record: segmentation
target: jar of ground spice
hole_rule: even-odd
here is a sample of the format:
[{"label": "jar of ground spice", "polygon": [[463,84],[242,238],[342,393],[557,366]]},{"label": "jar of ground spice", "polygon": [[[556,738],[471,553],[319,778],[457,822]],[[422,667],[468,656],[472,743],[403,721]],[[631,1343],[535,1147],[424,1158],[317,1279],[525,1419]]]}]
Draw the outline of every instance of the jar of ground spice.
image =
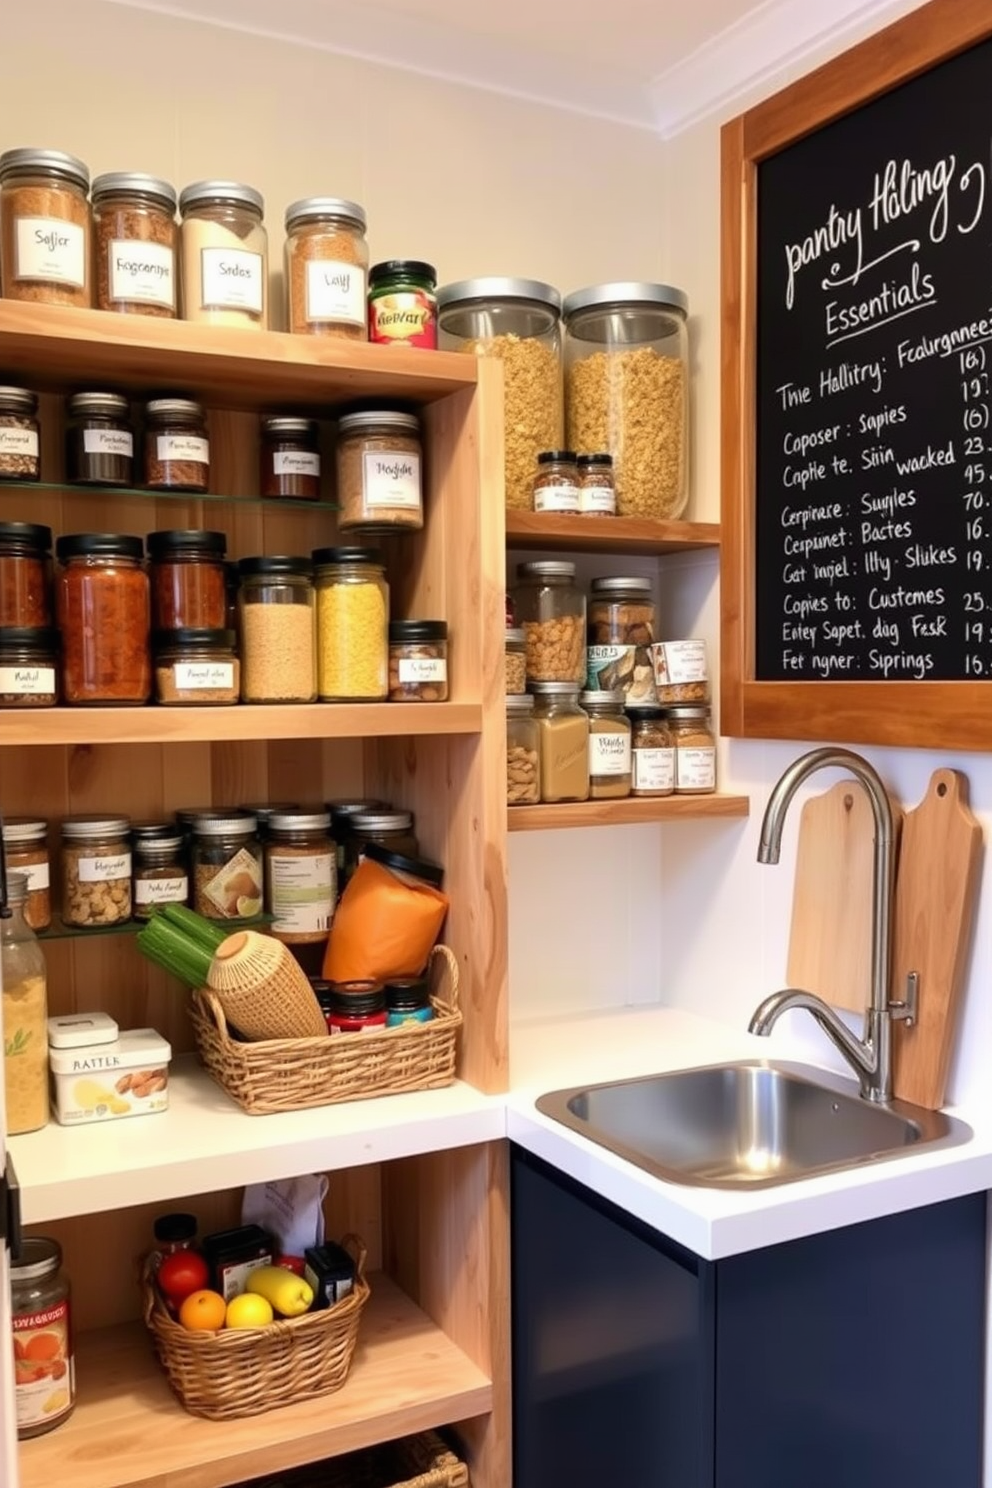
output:
[{"label": "jar of ground spice", "polygon": [[51,628],[0,628],[0,708],[21,707],[53,707],[58,699],[57,646],[57,632]]},{"label": "jar of ground spice", "polygon": [[268,237],[263,223],[264,201],[260,193],[248,185],[224,180],[209,180],[190,184],[180,194],[183,317],[188,321],[260,330],[267,327]]},{"label": "jar of ground spice", "polygon": [[254,817],[232,811],[226,815],[204,815],[196,817],[193,823],[192,855],[193,867],[193,909],[206,917],[217,920],[251,918],[262,911],[263,881],[262,851]]},{"label": "jar of ground spice", "polygon": [[102,174],[94,179],[91,194],[95,227],[97,303],[99,309],[163,318],[175,318],[178,298],[176,192],[168,182],[144,173],[119,172]]},{"label": "jar of ground spice", "polygon": [[239,625],[242,658],[241,697],[245,703],[312,702],[317,694],[317,655],[313,566],[309,558],[279,555],[247,558],[240,560]]},{"label": "jar of ground spice", "polygon": [[537,468],[533,485],[533,511],[538,512],[550,512],[569,515],[577,515],[580,509],[579,486],[575,452],[566,450],[545,450],[537,455]]},{"label": "jar of ground spice", "polygon": [[341,547],[315,550],[313,557],[316,572],[318,693],[322,701],[370,701],[386,699],[388,691],[388,651],[389,593],[379,552],[373,549]]},{"label": "jar of ground spice", "polygon": [[623,691],[587,691],[580,693],[579,704],[589,717],[589,750],[590,800],[623,798],[630,794],[632,771],[631,748],[631,725],[624,713]]},{"label": "jar of ground spice", "polygon": [[216,630],[225,629],[227,608],[225,567],[226,537],[223,532],[197,529],[169,529],[149,533],[146,540],[151,585],[152,623],[155,630],[164,631],[190,628]]},{"label": "jar of ground spice", "polygon": [[531,683],[535,701],[534,715],[538,725],[541,802],[549,803],[586,801],[590,794],[589,743],[590,720],[578,702],[579,689],[577,684],[560,681]]},{"label": "jar of ground spice", "polygon": [[93,305],[91,222],[88,169],[78,158],[57,150],[18,148],[0,154],[0,281],[3,298],[85,308]]},{"label": "jar of ground spice", "polygon": [[56,580],[56,619],[62,637],[64,701],[69,704],[143,704],[151,695],[150,602],[148,577],[142,566],[143,544],[140,537],[116,534],[77,534],[60,537],[55,546],[60,565]]},{"label": "jar of ground spice", "polygon": [[83,392],[70,396],[67,405],[66,454],[67,477],[70,483],[128,487],[134,484],[134,438],[130,422],[128,398],[118,394],[105,392]]},{"label": "jar of ground spice", "polygon": [[220,705],[237,703],[240,695],[240,665],[235,652],[235,634],[230,629],[182,628],[156,632],[153,641],[156,699],[161,705]]},{"label": "jar of ground spice", "polygon": [[354,202],[334,197],[310,197],[291,204],[285,212],[285,250],[288,293],[289,331],[357,340],[367,340],[366,286],[369,258],[366,234],[367,219],[364,209]]},{"label": "jar of ground spice", "polygon": [[261,419],[260,493],[262,497],[316,500],[320,495],[321,464],[316,423],[306,418],[275,416]]},{"label": "jar of ground spice", "polygon": [[1,522],[0,527],[0,628],[44,628],[52,623],[50,585],[50,560],[52,533],[48,526],[19,522]]},{"label": "jar of ground spice", "polygon": [[709,707],[704,704],[687,704],[670,707],[665,710],[672,734],[675,750],[675,790],[677,794],[699,794],[712,793],[716,786],[716,743],[711,724]]},{"label": "jar of ground spice", "polygon": [[182,490],[205,493],[209,488],[210,452],[205,413],[200,403],[182,398],[153,399],[146,405],[145,470],[145,484],[152,489]]},{"label": "jar of ground spice", "polygon": [[338,426],[336,453],[337,492],[340,508],[338,530],[363,530],[371,534],[406,529],[419,530],[423,525],[422,467],[420,421],[415,414],[392,410],[354,412],[341,417]]},{"label": "jar of ground spice", "polygon": [[29,390],[13,387],[0,387],[0,479],[20,482],[37,481],[40,477],[40,432],[37,418],[38,398]]},{"label": "jar of ground spice", "polygon": [[650,797],[671,795],[675,788],[675,762],[674,741],[664,711],[659,707],[645,705],[627,708],[632,730],[632,795]]},{"label": "jar of ground spice", "polygon": [[47,929],[51,922],[50,860],[47,842],[47,824],[46,820],[12,815],[3,821],[2,837],[7,869],[25,874],[27,879],[27,895],[24,907],[24,917],[34,931]]},{"label": "jar of ground spice", "polygon": [[189,885],[184,837],[179,833],[157,836],[136,836],[132,833],[133,880],[132,893],[133,913],[135,918],[145,920],[150,918],[155,909],[165,904],[187,904],[189,899]]},{"label": "jar of ground spice", "polygon": [[264,849],[266,905],[273,918],[269,933],[288,944],[315,944],[327,940],[336,901],[337,879],[335,846],[330,835],[330,814],[323,810],[296,809],[272,814],[268,820]]}]

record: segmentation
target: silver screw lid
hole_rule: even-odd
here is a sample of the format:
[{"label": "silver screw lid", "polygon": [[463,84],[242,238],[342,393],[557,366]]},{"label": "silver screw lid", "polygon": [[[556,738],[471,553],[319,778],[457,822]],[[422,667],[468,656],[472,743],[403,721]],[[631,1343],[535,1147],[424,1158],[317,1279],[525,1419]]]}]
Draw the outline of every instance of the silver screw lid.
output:
[{"label": "silver screw lid", "polygon": [[106,197],[122,194],[138,195],[165,206],[172,213],[176,212],[177,194],[175,188],[167,181],[149,174],[138,172],[107,172],[93,179],[91,195],[94,204]]},{"label": "silver screw lid", "polygon": [[75,156],[58,150],[28,147],[22,147],[5,151],[0,156],[0,181],[12,177],[36,174],[46,174],[70,181],[87,191],[89,187],[89,171],[87,166]]},{"label": "silver screw lid", "polygon": [[261,217],[264,213],[264,197],[256,189],[245,184],[227,180],[214,179],[191,183],[182,190],[179,197],[179,211],[184,215],[193,207],[205,203],[225,203],[247,207]]},{"label": "silver screw lid", "polygon": [[367,226],[367,216],[364,208],[357,203],[346,199],[327,196],[316,196],[298,200],[286,207],[285,215],[285,226],[287,231],[299,223],[327,218],[341,219],[352,223],[364,232]]}]

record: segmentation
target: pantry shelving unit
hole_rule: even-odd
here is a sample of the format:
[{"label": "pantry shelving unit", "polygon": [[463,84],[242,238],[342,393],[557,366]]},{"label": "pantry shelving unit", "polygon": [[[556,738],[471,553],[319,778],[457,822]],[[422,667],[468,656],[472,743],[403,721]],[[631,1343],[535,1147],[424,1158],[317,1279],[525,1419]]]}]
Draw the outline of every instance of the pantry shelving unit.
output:
[{"label": "pantry shelving unit", "polygon": [[[230,556],[307,551],[337,538],[332,508],[257,500],[258,413],[302,413],[324,420],[357,398],[419,407],[426,469],[425,530],[383,542],[394,616],[446,618],[451,632],[451,697],[445,704],[15,710],[0,713],[0,810],[57,820],[71,812],[112,810],[143,820],[184,806],[374,794],[414,810],[423,852],[444,864],[451,905],[444,936],[459,961],[462,1024],[457,1085],[440,1090],[267,1117],[247,1116],[187,1058],[178,1059],[167,1113],[96,1128],[50,1128],[8,1142],[19,1178],[24,1224],[61,1240],[74,1291],[79,1402],[72,1418],[50,1435],[20,1444],[21,1488],[71,1482],[73,1488],[216,1488],[428,1426],[455,1425],[471,1463],[475,1488],[504,1488],[510,1478],[506,1160],[498,1095],[507,1085],[504,722],[502,682],[503,529],[501,396],[497,370],[470,357],[0,301],[1,380],[42,391],[42,484],[0,485],[0,519],[43,522],[57,533],[195,526],[225,529]],[[328,1173],[327,1234],[357,1231],[368,1246],[373,1292],[349,1379],[336,1394],[243,1420],[213,1424],[187,1415],[167,1390],[140,1320],[134,1260],[148,1245],[154,1215],[181,1205],[198,1214],[202,1232],[236,1221],[245,1182],[324,1170]],[[99,389],[126,391],[135,401],[166,392],[199,396],[209,409],[212,485],[230,501],[65,487],[61,393]],[[137,953],[133,936],[99,935],[46,942],[51,1012],[105,1007],[124,1027],[154,1026],[181,1055],[193,1048],[183,991]]]}]

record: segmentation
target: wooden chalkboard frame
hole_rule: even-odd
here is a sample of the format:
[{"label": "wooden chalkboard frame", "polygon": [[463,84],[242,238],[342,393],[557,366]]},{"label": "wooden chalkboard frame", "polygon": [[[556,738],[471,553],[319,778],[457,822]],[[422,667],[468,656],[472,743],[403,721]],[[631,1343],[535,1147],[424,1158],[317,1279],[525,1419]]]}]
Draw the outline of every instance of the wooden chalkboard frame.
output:
[{"label": "wooden chalkboard frame", "polygon": [[731,737],[823,740],[962,750],[992,750],[992,683],[987,681],[905,682],[761,681],[756,678],[757,166],[764,159],[992,35],[992,0],[933,0],[723,126],[721,136],[721,387],[722,391],[721,652],[720,732]]}]

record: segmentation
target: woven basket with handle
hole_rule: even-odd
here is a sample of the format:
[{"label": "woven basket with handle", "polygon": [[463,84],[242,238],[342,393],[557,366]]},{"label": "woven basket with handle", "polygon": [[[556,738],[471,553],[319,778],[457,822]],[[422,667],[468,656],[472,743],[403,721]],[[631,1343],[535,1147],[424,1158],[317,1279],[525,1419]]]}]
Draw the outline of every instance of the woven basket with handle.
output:
[{"label": "woven basket with handle", "polygon": [[468,1468],[435,1431],[426,1431],[416,1435],[377,1445],[370,1448],[257,1481],[249,1488],[468,1488],[470,1481]]}]

